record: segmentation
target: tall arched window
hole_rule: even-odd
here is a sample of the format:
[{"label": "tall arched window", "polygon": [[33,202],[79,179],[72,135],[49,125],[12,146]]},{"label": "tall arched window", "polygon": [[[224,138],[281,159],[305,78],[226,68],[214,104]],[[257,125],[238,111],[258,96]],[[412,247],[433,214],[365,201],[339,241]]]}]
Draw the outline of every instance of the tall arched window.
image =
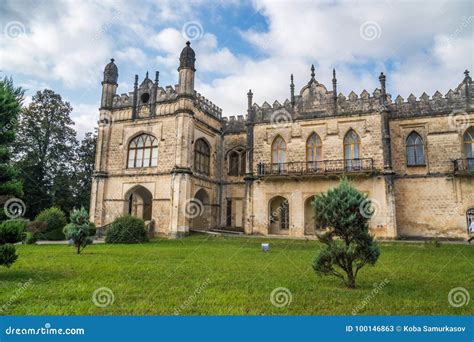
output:
[{"label": "tall arched window", "polygon": [[240,157],[236,150],[230,153],[229,158],[229,175],[238,175],[239,173],[239,161]]},{"label": "tall arched window", "polygon": [[344,138],[344,155],[346,170],[350,171],[360,169],[360,139],[356,132],[352,129],[347,132]]},{"label": "tall arched window", "polygon": [[474,170],[474,127],[471,127],[465,132],[464,137],[464,148],[465,154],[467,161],[467,166],[468,170]]},{"label": "tall arched window", "polygon": [[202,173],[207,174],[209,174],[210,166],[210,148],[206,141],[203,139],[198,139],[195,144],[195,170]]},{"label": "tall arched window", "polygon": [[306,153],[307,169],[314,171],[319,169],[318,161],[319,163],[322,159],[322,143],[320,137],[316,133],[312,133],[307,140],[306,145]]},{"label": "tall arched window", "polygon": [[286,169],[287,155],[286,143],[282,137],[278,136],[274,141],[272,145],[272,154],[271,156],[272,170],[278,172],[285,171]]},{"label": "tall arched window", "polygon": [[406,144],[406,158],[408,166],[416,166],[425,165],[425,161],[423,141],[421,137],[418,133],[413,132],[407,137]]},{"label": "tall arched window", "polygon": [[130,142],[128,150],[128,168],[154,167],[157,166],[158,156],[158,142],[156,138],[151,135],[147,134],[143,134],[136,137]]}]

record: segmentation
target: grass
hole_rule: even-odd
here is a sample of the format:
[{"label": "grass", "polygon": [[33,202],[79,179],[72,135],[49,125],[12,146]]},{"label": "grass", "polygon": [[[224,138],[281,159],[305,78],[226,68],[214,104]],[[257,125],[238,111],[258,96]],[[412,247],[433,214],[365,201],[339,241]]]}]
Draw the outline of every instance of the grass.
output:
[{"label": "grass", "polygon": [[[349,315],[357,308],[357,314],[380,314],[393,315],[426,314],[472,315],[474,298],[466,305],[456,308],[448,304],[448,293],[452,288],[463,287],[474,295],[474,250],[473,246],[444,244],[439,248],[421,243],[382,243],[381,256],[375,267],[366,266],[359,274],[356,289],[352,290],[345,287],[338,278],[330,277],[317,277],[312,268],[313,259],[322,245],[315,241],[260,239],[245,237],[215,237],[196,235],[184,239],[174,240],[160,240],[138,245],[110,245],[100,244],[88,246],[79,256],[75,254],[74,248],[64,245],[20,245],[17,249],[19,259],[10,269],[0,268],[0,315],[157,315],[178,313],[184,315],[263,315],[330,315],[334,314]],[[291,290],[292,302],[285,307],[275,307],[270,300],[270,294],[278,286]],[[115,302],[105,307],[97,307],[92,300],[92,293],[99,287],[111,288]],[[270,253],[261,252],[260,242],[270,242]],[[387,282],[376,291],[374,285]]]}]

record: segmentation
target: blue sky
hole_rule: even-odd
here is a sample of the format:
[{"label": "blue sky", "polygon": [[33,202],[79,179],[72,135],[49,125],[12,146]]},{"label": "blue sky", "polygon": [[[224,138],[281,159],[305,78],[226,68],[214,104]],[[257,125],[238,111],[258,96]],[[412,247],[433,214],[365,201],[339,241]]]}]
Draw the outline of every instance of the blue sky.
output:
[{"label": "blue sky", "polygon": [[378,85],[378,75],[382,70],[387,76],[387,87],[393,99],[399,94],[405,98],[411,93],[419,97],[424,92],[431,96],[437,89],[444,94],[462,81],[464,69],[473,69],[474,45],[473,30],[474,14],[473,1],[402,1],[396,0],[374,1],[274,1],[266,0],[244,1],[136,1],[114,0],[96,1],[2,0],[0,4],[0,70],[2,75],[12,76],[16,83],[28,89],[28,101],[38,89],[50,88],[61,94],[74,108],[73,118],[80,135],[93,129],[97,122],[102,72],[111,57],[115,58],[119,71],[119,93],[131,92],[135,73],[143,80],[146,70],[153,76],[155,70],[160,70],[160,84],[164,86],[176,84],[179,53],[188,37],[197,55],[196,89],[223,109],[225,115],[245,114],[246,93],[251,87],[257,103],[283,101],[289,97],[289,75],[294,72],[297,91],[309,81],[311,64],[316,65],[316,79],[330,88],[333,68],[337,70],[339,91],[347,95],[352,90],[359,95],[365,88],[371,94]]}]

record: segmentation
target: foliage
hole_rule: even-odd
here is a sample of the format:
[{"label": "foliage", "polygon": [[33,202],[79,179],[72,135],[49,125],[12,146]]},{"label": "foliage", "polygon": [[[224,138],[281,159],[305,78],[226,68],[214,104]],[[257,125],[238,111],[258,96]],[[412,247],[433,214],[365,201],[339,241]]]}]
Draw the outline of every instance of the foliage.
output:
[{"label": "foliage", "polygon": [[94,236],[96,235],[97,229],[95,224],[91,222],[89,222],[89,236],[93,237]]},{"label": "foliage", "polygon": [[[11,78],[5,78],[0,81],[0,203],[2,207],[8,198],[17,197],[22,197],[23,193],[23,187],[19,175],[19,169],[13,165],[11,161],[11,146],[15,139],[19,115],[21,110],[21,106],[24,96],[24,90],[19,87],[15,87]],[[0,221],[4,220],[7,218],[3,210],[0,213]]]},{"label": "foliage", "polygon": [[74,197],[76,205],[84,207],[88,212],[90,204],[90,197],[92,185],[92,175],[94,170],[97,135],[88,131],[78,147],[76,153],[75,174]]},{"label": "foliage", "polygon": [[2,244],[4,245],[0,245],[0,265],[6,266],[8,268],[15,262],[18,256],[17,257],[15,246],[11,244]]},{"label": "foliage", "polygon": [[29,209],[27,214],[31,219],[43,209],[53,205],[59,206],[68,212],[74,205],[74,200],[71,195],[73,186],[73,167],[75,147],[77,146],[76,133],[73,127],[74,123],[70,117],[72,108],[68,102],[64,102],[60,95],[51,90],[38,91],[33,97],[32,102],[21,113],[17,136],[14,146],[15,156],[18,166],[22,171],[25,193],[24,199]]},{"label": "foliage", "polygon": [[13,244],[19,242],[23,240],[25,236],[25,232],[28,221],[23,219],[14,219],[5,221],[0,224],[0,244],[5,244],[9,243]]},{"label": "foliage", "polygon": [[313,266],[316,273],[321,276],[326,275],[332,275],[343,279],[349,288],[354,288],[357,275],[360,269],[366,265],[374,265],[380,254],[380,248],[368,231],[368,222],[370,218],[363,210],[371,203],[366,195],[351,186],[347,179],[343,178],[337,187],[324,194],[316,195],[313,203],[317,227],[326,231],[318,235],[318,239],[326,246],[315,260]]},{"label": "foliage", "polygon": [[35,238],[38,238],[43,233],[47,230],[48,226],[47,222],[39,221],[31,221],[27,226],[27,231],[32,233]]},{"label": "foliage", "polygon": [[106,231],[106,236],[105,241],[108,243],[139,243],[148,241],[147,233],[145,227],[144,221],[136,217],[130,215],[126,215],[116,219]]},{"label": "foliage", "polygon": [[25,234],[25,237],[23,241],[24,244],[35,244],[37,241],[37,239],[33,233],[29,231],[28,230]]},{"label": "foliage", "polygon": [[52,207],[43,210],[36,216],[35,221],[42,221],[47,223],[47,229],[43,232],[38,235],[38,239],[53,240],[64,240],[63,228],[67,223],[66,217],[64,213],[60,208],[56,207]]},{"label": "foliage", "polygon": [[77,249],[77,254],[80,254],[81,250],[85,248],[87,245],[92,243],[92,239],[90,237],[90,226],[88,218],[88,213],[83,207],[78,210],[73,210],[70,215],[71,222],[64,227],[64,234],[66,238],[72,240],[74,245]]}]

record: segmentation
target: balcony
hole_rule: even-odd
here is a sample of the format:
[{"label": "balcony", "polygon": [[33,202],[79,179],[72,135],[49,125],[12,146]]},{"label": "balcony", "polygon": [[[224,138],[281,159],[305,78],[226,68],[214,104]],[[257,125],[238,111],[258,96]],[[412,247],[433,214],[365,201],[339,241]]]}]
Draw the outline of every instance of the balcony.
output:
[{"label": "balcony", "polygon": [[454,170],[454,174],[457,175],[473,175],[474,173],[474,158],[465,158],[463,159],[458,159],[453,161]]},{"label": "balcony", "polygon": [[330,160],[326,160],[314,162],[300,162],[278,163],[257,163],[257,175],[261,177],[298,176],[312,176],[338,174],[351,173],[360,174],[362,173],[369,174],[375,171],[372,158],[363,158],[365,159]]}]

